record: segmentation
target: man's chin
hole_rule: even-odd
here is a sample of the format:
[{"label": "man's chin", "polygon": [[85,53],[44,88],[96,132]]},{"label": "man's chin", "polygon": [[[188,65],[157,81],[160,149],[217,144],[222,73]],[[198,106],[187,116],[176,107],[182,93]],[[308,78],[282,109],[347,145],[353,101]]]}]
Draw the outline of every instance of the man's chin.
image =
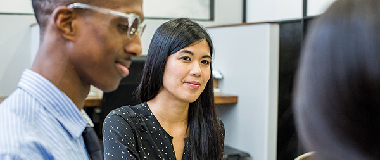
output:
[{"label": "man's chin", "polygon": [[104,92],[110,92],[115,91],[118,87],[120,83],[120,82],[116,83],[115,83],[111,85],[109,85],[102,87],[97,87],[100,89]]}]

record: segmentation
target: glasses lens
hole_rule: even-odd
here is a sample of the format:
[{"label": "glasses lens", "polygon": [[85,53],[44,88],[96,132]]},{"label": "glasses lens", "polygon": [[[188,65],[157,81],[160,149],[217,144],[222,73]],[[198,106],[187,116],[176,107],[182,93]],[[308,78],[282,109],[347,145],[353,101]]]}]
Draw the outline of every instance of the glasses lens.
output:
[{"label": "glasses lens", "polygon": [[146,26],[146,24],[145,23],[141,23],[139,27],[139,31],[140,37],[142,35],[145,30]]},{"label": "glasses lens", "polygon": [[138,29],[140,22],[138,18],[134,18],[133,22],[131,23],[130,24],[130,29],[129,33],[131,36],[137,34]]}]

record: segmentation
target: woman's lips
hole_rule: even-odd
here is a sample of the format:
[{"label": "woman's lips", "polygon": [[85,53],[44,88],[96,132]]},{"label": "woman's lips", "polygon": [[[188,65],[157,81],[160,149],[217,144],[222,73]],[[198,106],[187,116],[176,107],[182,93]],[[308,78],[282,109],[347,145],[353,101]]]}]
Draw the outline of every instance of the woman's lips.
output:
[{"label": "woman's lips", "polygon": [[187,85],[194,89],[198,89],[200,87],[200,83],[198,82],[186,82]]}]

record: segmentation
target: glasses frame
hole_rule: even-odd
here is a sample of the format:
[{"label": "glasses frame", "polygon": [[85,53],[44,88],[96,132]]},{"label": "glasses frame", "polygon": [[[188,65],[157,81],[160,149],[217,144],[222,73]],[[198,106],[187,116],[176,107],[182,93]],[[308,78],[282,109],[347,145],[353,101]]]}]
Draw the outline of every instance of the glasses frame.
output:
[{"label": "glasses frame", "polygon": [[[96,11],[101,13],[108,14],[121,17],[128,19],[128,30],[127,35],[128,33],[128,38],[131,38],[132,35],[137,35],[137,34],[141,36],[143,33],[146,26],[145,22],[142,22],[141,18],[139,15],[132,13],[124,13],[117,11],[112,10],[98,7],[89,5],[88,4],[78,3],[73,3],[69,5],[68,4],[68,8],[73,9],[88,9]],[[133,23],[136,19],[138,20],[138,24],[137,27],[133,27]]]}]

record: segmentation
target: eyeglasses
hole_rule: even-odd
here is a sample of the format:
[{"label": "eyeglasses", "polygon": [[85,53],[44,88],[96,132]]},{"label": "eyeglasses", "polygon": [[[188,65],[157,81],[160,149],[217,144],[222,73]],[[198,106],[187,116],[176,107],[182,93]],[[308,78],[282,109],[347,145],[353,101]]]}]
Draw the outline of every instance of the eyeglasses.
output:
[{"label": "eyeglasses", "polygon": [[81,3],[73,3],[69,5],[68,8],[73,9],[78,9],[76,8],[85,9],[89,9],[100,12],[106,14],[114,15],[115,16],[119,16],[127,19],[128,21],[128,26],[122,28],[127,30],[128,36],[128,38],[131,38],[131,36],[136,35],[138,35],[137,34],[141,36],[144,31],[146,24],[143,22],[142,21],[139,15],[132,13],[124,13],[108,9],[102,8],[97,7]]}]

